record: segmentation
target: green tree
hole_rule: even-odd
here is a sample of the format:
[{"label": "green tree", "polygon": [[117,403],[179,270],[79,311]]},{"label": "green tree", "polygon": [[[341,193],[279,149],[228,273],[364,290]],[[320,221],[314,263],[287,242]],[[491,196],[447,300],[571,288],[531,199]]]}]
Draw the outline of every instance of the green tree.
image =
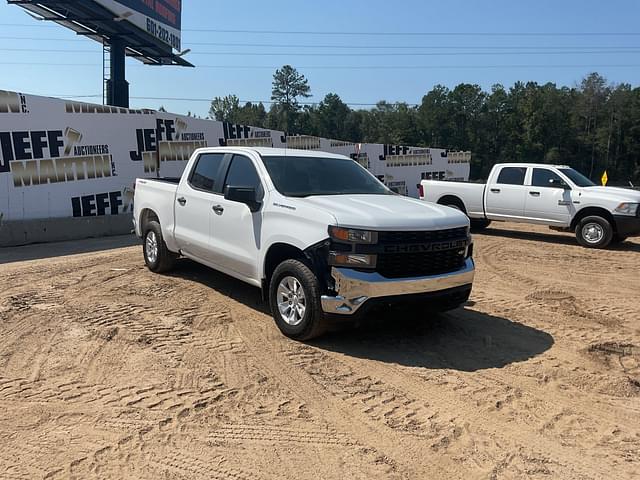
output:
[{"label": "green tree", "polygon": [[317,108],[312,110],[314,114],[315,120],[317,126],[315,134],[327,138],[340,139],[344,138],[348,135],[345,130],[347,120],[351,112],[350,108],[343,102],[337,94],[329,93],[325,97],[320,103]]},{"label": "green tree", "polygon": [[301,110],[298,101],[298,97],[307,98],[311,97],[310,87],[306,78],[293,67],[289,65],[284,65],[281,69],[277,69],[273,77],[271,99],[274,103],[270,111],[272,117],[271,124],[276,126],[275,128],[288,132],[293,131],[297,113]]},{"label": "green tree", "polygon": [[232,112],[231,121],[235,123],[263,128],[266,126],[267,111],[262,103],[255,104],[251,102],[247,102],[242,106]]},{"label": "green tree", "polygon": [[215,99],[212,105],[212,116],[247,125],[264,126],[293,133],[309,134],[349,141],[425,146],[472,151],[471,178],[485,178],[494,163],[519,161],[569,164],[597,181],[606,168],[612,184],[640,183],[640,88],[625,84],[613,85],[597,73],[588,74],[576,87],[560,87],[552,83],[517,82],[509,88],[496,84],[487,93],[474,84],[460,84],[451,89],[438,84],[423,96],[420,106],[380,101],[371,109],[352,110],[336,93],[330,93],[317,105],[301,107],[296,99],[310,96],[307,80],[290,66],[285,66],[274,74],[274,102],[268,114],[261,104],[241,106],[232,96]]},{"label": "green tree", "polygon": [[232,121],[234,115],[240,107],[240,103],[239,98],[235,95],[228,95],[224,97],[216,97],[212,100],[209,111],[209,118],[219,121]]},{"label": "green tree", "polygon": [[452,108],[450,100],[450,92],[448,88],[442,85],[437,85],[422,98],[422,102],[418,109],[418,127],[422,141],[430,146],[435,147],[448,145],[451,141],[454,128],[452,118]]}]

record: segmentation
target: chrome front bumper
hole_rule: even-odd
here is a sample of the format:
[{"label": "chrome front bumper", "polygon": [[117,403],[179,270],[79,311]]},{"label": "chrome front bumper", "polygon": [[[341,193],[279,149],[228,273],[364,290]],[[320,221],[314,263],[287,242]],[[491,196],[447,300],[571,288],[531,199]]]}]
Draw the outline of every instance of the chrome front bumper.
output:
[{"label": "chrome front bumper", "polygon": [[461,270],[445,274],[429,276],[394,279],[388,279],[375,272],[363,272],[350,269],[333,267],[331,273],[335,281],[337,296],[329,296],[325,295],[321,297],[322,310],[326,313],[349,315],[354,314],[366,301],[376,298],[435,292],[471,284],[475,273],[474,261],[469,257]]}]

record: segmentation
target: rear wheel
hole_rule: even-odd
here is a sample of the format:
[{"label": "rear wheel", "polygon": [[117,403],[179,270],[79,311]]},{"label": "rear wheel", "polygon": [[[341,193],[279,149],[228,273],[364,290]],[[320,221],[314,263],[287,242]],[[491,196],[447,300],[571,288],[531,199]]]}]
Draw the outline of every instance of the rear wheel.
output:
[{"label": "rear wheel", "polygon": [[282,262],[275,270],[271,278],[269,290],[269,297],[272,314],[277,326],[284,335],[294,339],[303,341],[312,339],[324,333],[326,329],[326,320],[321,307],[319,282],[311,269],[303,261],[290,259]]},{"label": "rear wheel", "polygon": [[[439,204],[452,208],[456,209],[464,213],[468,216],[465,208],[461,200],[451,197],[445,197],[439,201]],[[486,219],[473,219],[469,217],[471,229],[476,231],[486,229],[491,223],[491,221]]]},{"label": "rear wheel", "polygon": [[145,263],[150,270],[157,273],[165,272],[172,269],[178,256],[169,251],[164,241],[160,225],[157,221],[153,220],[148,222],[145,227],[145,232],[143,238],[143,252]]},{"label": "rear wheel", "polygon": [[580,220],[577,225],[575,230],[576,238],[579,244],[588,248],[606,248],[612,241],[614,234],[612,226],[607,219],[599,216],[589,216]]}]

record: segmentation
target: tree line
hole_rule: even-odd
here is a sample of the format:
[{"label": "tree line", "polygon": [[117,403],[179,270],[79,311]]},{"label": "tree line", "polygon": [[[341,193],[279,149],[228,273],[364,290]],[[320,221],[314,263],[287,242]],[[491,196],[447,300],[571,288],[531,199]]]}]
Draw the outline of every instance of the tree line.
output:
[{"label": "tree line", "polygon": [[241,103],[236,95],[213,98],[209,114],[212,119],[284,131],[290,134],[304,134],[356,142],[396,144],[472,151],[471,179],[485,179],[493,164],[503,162],[529,162],[569,164],[595,180],[606,170],[612,184],[640,184],[640,89],[625,83],[614,85],[597,73],[590,73],[575,87],[558,87],[555,83],[517,82],[509,88],[496,83],[488,92],[475,84],[462,83],[451,89],[438,84],[423,97],[420,105],[382,101],[369,109],[353,109],[332,92],[316,105],[302,105],[299,99],[310,97],[311,90],[306,78],[288,64],[274,73],[270,109],[266,109],[262,103]]}]

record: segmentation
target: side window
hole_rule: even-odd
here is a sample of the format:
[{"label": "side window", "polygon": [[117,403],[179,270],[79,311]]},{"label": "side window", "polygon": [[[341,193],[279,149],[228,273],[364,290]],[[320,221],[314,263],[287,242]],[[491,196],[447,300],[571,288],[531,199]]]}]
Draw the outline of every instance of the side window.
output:
[{"label": "side window", "polygon": [[498,177],[497,182],[498,184],[519,185],[524,185],[524,181],[526,173],[526,167],[503,167]]},{"label": "side window", "polygon": [[236,187],[253,187],[257,189],[260,185],[260,179],[254,166],[251,160],[247,157],[239,155],[234,155],[224,185],[225,188],[229,185]]},{"label": "side window", "polygon": [[543,187],[562,188],[563,181],[556,173],[550,170],[541,168],[534,168],[533,171],[532,182],[532,186]]},{"label": "side window", "polygon": [[204,153],[198,159],[189,180],[190,185],[197,189],[213,192],[220,180],[217,178],[219,173],[220,168],[225,154],[214,153],[216,154]]}]

